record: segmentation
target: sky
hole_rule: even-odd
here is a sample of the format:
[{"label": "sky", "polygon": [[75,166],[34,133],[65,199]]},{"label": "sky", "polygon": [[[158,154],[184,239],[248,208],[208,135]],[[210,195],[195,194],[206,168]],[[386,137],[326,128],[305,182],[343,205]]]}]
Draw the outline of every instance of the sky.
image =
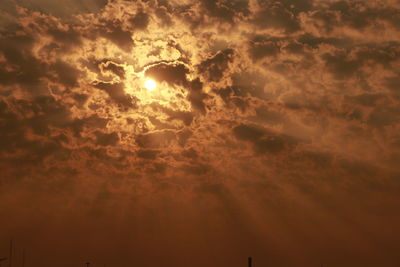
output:
[{"label": "sky", "polygon": [[[22,267],[22,251],[25,250],[25,267],[55,266],[59,267],[84,266],[88,260],[92,266],[195,267],[241,267],[247,265],[247,257],[253,256],[253,267],[316,266],[379,266],[392,267],[400,265],[400,70],[400,0],[394,0],[130,0],[0,0],[0,258],[9,256],[9,241],[13,240],[13,267]],[[145,85],[149,79],[155,82],[156,90],[148,90]]]}]

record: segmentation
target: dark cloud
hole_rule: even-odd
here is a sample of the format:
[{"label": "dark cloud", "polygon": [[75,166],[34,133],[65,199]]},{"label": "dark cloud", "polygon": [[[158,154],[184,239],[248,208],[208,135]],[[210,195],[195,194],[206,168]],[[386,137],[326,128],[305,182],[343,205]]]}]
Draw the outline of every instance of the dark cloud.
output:
[{"label": "dark cloud", "polygon": [[339,12],[340,18],[344,24],[357,29],[362,29],[373,24],[380,20],[386,20],[394,24],[398,24],[398,17],[396,11],[389,9],[380,7],[376,8],[372,8],[367,6],[363,3],[358,1],[354,2],[346,1],[337,1],[330,4],[330,10]]},{"label": "dark cloud", "polygon": [[353,44],[351,39],[339,38],[329,37],[331,38],[323,37],[318,37],[311,34],[304,34],[300,36],[299,35],[298,42],[300,43],[309,46],[313,48],[319,48],[317,47],[323,44],[332,45],[336,47],[343,48],[345,48]]},{"label": "dark cloud", "polygon": [[264,39],[259,37],[254,40],[250,45],[250,54],[253,60],[257,61],[265,57],[273,57],[277,55],[280,51],[280,47],[276,40],[272,40]]},{"label": "dark cloud", "polygon": [[171,64],[161,63],[154,66],[152,66],[145,71],[145,76],[153,78],[160,82],[166,82],[171,85],[186,85],[188,81],[186,76],[189,72],[189,69],[183,64]]},{"label": "dark cloud", "polygon": [[223,1],[201,0],[202,7],[206,10],[205,11],[208,16],[214,17],[226,22],[230,23],[234,23],[234,18],[240,15],[245,15],[245,16],[249,14],[248,4],[248,0],[241,0]]},{"label": "dark cloud", "polygon": [[[63,150],[62,143],[65,138],[63,134],[53,134],[51,129],[55,127],[66,127],[70,122],[70,114],[66,108],[60,105],[51,98],[47,97],[40,97],[32,103],[22,100],[9,103],[1,102],[0,110],[1,114],[1,148],[0,157],[11,169],[17,168],[18,164],[23,164],[27,167],[16,171],[21,173],[35,171],[31,169],[40,166],[52,154]],[[14,106],[19,110],[12,110]]]},{"label": "dark cloud", "polygon": [[228,105],[226,106],[233,106],[238,108],[242,111],[245,111],[249,106],[246,100],[239,97],[235,96],[236,93],[240,93],[240,92],[239,88],[235,87],[226,87],[228,88],[223,88],[216,90],[215,91],[216,94],[220,96],[223,101]]},{"label": "dark cloud", "polygon": [[385,96],[381,94],[360,94],[362,95],[353,96],[349,97],[349,100],[358,104],[361,105],[369,107],[373,107],[377,105],[378,101],[379,101],[386,97]]},{"label": "dark cloud", "polygon": [[103,133],[99,131],[97,131],[94,133],[96,136],[96,141],[98,145],[103,146],[114,146],[118,143],[119,139],[118,134],[114,133],[106,134],[108,133]]},{"label": "dark cloud", "polygon": [[204,114],[206,111],[206,107],[204,101],[208,96],[207,94],[203,92],[203,86],[202,82],[198,79],[195,79],[189,83],[189,89],[188,100],[191,102],[193,109],[199,111]]},{"label": "dark cloud", "polygon": [[390,77],[386,79],[385,84],[387,87],[395,93],[398,94],[398,92],[400,88],[400,75],[395,76],[391,77]]},{"label": "dark cloud", "polygon": [[220,80],[223,76],[224,72],[226,71],[228,67],[228,63],[233,61],[234,51],[231,49],[227,49],[223,51],[221,51],[209,59],[206,60],[202,62],[199,66],[199,70],[201,73],[205,73],[209,80],[212,81],[216,81]]},{"label": "dark cloud", "polygon": [[124,88],[125,87],[123,83],[112,83],[102,82],[98,82],[94,84],[94,87],[105,91],[109,96],[112,100],[126,108],[135,108],[136,104],[136,98],[133,96],[129,95],[125,93]]},{"label": "dark cloud", "polygon": [[73,87],[78,86],[78,80],[80,73],[78,70],[69,64],[64,62],[59,61],[49,67],[52,71],[54,71],[58,77],[58,81],[62,84],[68,87]]},{"label": "dark cloud", "polygon": [[133,17],[128,21],[131,23],[134,30],[146,30],[149,23],[150,19],[149,15],[142,11],[140,11]]},{"label": "dark cloud", "polygon": [[18,83],[27,84],[33,86],[39,84],[39,79],[46,75],[46,64],[34,57],[31,52],[35,41],[33,37],[28,35],[17,35],[9,33],[8,36],[2,36],[2,41],[0,47],[0,49],[6,61],[3,66],[1,83],[6,85]]},{"label": "dark cloud", "polygon": [[196,164],[186,164],[182,167],[183,171],[189,174],[196,175],[206,175],[210,170],[210,166],[204,164],[198,163],[194,163]]},{"label": "dark cloud", "polygon": [[300,30],[300,24],[298,19],[291,9],[287,7],[279,1],[267,1],[261,3],[261,9],[255,14],[254,19],[254,24],[258,27],[268,29],[274,29],[281,30],[287,33],[291,33]]},{"label": "dark cloud", "polygon": [[248,141],[253,144],[255,152],[260,154],[271,153],[273,154],[281,152],[293,147],[298,142],[293,138],[281,134],[277,134],[257,126],[247,125],[241,124],[243,125],[236,126],[233,130],[234,136],[240,140]]},{"label": "dark cloud", "polygon": [[362,66],[360,61],[353,59],[348,58],[348,53],[345,53],[341,52],[343,53],[338,53],[334,55],[327,54],[323,55],[323,59],[325,60],[327,68],[334,74],[336,78],[341,79],[347,78],[355,74],[358,69]]},{"label": "dark cloud", "polygon": [[133,46],[132,34],[130,31],[122,29],[122,22],[118,21],[105,21],[103,25],[98,29],[99,33],[99,35],[104,37],[116,45],[121,49],[127,52],[131,50]]},{"label": "dark cloud", "polygon": [[165,82],[172,86],[179,85],[183,87],[188,90],[188,94],[187,98],[192,105],[193,109],[202,113],[206,112],[204,101],[207,97],[207,94],[203,92],[203,85],[199,78],[192,80],[187,79],[187,75],[189,74],[189,69],[183,64],[169,64],[162,63],[152,66],[145,71],[145,76],[152,78],[160,82]]},{"label": "dark cloud", "polygon": [[234,73],[231,77],[232,77],[233,86],[231,88],[234,96],[245,96],[250,95],[255,97],[264,98],[265,94],[264,88],[267,83],[267,78],[258,71],[245,71],[241,72]]},{"label": "dark cloud", "polygon": [[269,125],[274,125],[281,124],[287,120],[286,115],[282,112],[277,111],[272,109],[270,109],[267,107],[260,107],[255,109],[256,113],[256,115],[255,119],[264,123],[271,124]]},{"label": "dark cloud", "polygon": [[146,159],[153,160],[158,156],[156,155],[160,152],[156,150],[139,150],[137,153],[138,157]]},{"label": "dark cloud", "polygon": [[[26,0],[18,0],[13,3],[38,11],[65,18],[67,18],[77,14],[85,13],[90,12],[99,12],[108,2],[108,0],[94,0],[84,1],[70,0],[66,0],[60,3],[56,3],[52,1],[48,0],[41,0],[33,2]],[[5,1],[8,2],[8,0]]]},{"label": "dark cloud", "polygon": [[136,141],[140,147],[147,148],[162,148],[167,146],[176,139],[176,133],[172,131],[168,130],[163,130],[165,131],[151,132],[153,133],[144,134],[137,136]]},{"label": "dark cloud", "polygon": [[188,126],[192,123],[194,115],[192,112],[183,111],[170,109],[170,108],[163,106],[157,103],[153,103],[152,106],[153,110],[156,111],[160,111],[164,113],[169,116],[168,120],[177,120],[181,121],[187,126]]},{"label": "dark cloud", "polygon": [[161,25],[165,27],[169,27],[173,25],[172,17],[169,13],[167,8],[164,6],[159,6],[155,11],[156,16],[160,19],[161,23]]},{"label": "dark cloud", "polygon": [[103,64],[101,64],[103,71],[110,71],[119,77],[119,78],[124,79],[125,77],[125,71],[123,67],[118,64],[115,63],[111,61],[108,61]]},{"label": "dark cloud", "polygon": [[399,116],[400,109],[398,108],[375,108],[370,114],[368,120],[368,124],[369,124],[373,127],[382,127],[391,125],[395,125],[397,124],[399,119],[400,119],[400,114]]}]

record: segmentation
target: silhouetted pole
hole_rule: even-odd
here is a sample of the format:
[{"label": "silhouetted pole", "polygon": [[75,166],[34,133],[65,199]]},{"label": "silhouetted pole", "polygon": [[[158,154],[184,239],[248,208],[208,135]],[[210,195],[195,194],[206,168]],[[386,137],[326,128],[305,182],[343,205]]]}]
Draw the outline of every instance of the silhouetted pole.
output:
[{"label": "silhouetted pole", "polygon": [[248,267],[252,267],[252,257],[248,257]]},{"label": "silhouetted pole", "polygon": [[9,259],[9,267],[12,267],[12,261],[13,247],[13,241],[11,238],[10,242],[10,246]]},{"label": "silhouetted pole", "polygon": [[25,267],[25,249],[23,249],[22,256],[22,267]]},{"label": "silhouetted pole", "polygon": [[86,262],[86,266],[89,267],[90,263],[91,262]]}]

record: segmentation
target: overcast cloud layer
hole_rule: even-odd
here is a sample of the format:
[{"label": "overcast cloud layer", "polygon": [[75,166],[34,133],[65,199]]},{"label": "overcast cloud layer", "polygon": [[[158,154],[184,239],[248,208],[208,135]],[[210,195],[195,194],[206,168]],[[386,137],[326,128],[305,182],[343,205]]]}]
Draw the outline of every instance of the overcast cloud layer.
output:
[{"label": "overcast cloud layer", "polygon": [[[27,266],[81,266],[87,259],[97,266],[245,266],[247,257],[252,255],[259,266],[399,266],[400,218],[400,1],[310,0],[212,0],[88,1],[71,0],[55,1],[1,0],[0,16],[0,258],[7,255],[8,240],[13,237],[16,243],[15,256],[20,257],[22,246],[27,249]],[[158,82],[157,91],[149,92],[143,86],[146,76]]]}]

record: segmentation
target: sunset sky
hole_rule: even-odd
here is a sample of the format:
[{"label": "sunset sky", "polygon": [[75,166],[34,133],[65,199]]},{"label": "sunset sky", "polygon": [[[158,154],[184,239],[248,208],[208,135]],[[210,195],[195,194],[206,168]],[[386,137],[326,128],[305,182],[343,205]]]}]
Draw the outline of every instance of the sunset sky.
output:
[{"label": "sunset sky", "polygon": [[247,257],[253,256],[254,267],[331,267],[399,267],[400,260],[400,0],[79,0],[0,0],[0,258],[8,257],[10,239],[14,240],[13,267],[22,267],[22,250],[26,250],[25,267],[83,267],[88,260],[93,267],[247,267]]}]

